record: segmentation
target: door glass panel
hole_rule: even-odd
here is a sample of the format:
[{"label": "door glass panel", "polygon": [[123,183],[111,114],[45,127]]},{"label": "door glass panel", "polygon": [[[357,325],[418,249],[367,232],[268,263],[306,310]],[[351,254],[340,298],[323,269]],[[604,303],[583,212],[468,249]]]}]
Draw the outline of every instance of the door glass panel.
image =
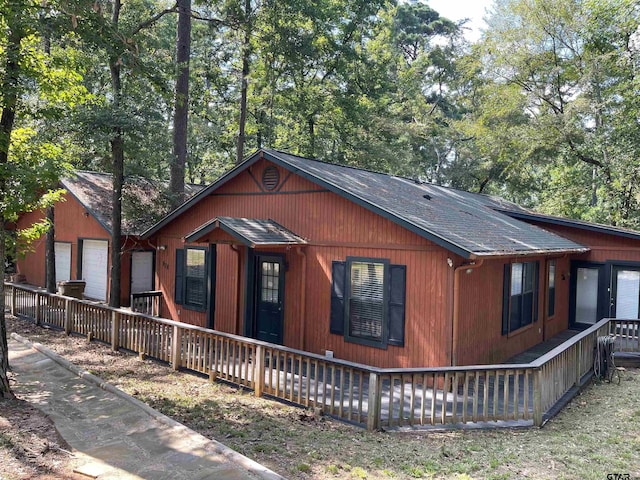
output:
[{"label": "door glass panel", "polygon": [[640,292],[640,271],[624,270],[617,271],[616,311],[616,317],[624,319],[635,319],[639,318],[638,311]]},{"label": "door glass panel", "polygon": [[576,315],[575,322],[582,323],[593,324],[597,322],[598,310],[597,312],[598,290],[599,270],[595,268],[577,268],[576,295]]},{"label": "door glass panel", "polygon": [[262,302],[275,303],[279,303],[279,263],[267,262],[262,262],[261,297]]}]

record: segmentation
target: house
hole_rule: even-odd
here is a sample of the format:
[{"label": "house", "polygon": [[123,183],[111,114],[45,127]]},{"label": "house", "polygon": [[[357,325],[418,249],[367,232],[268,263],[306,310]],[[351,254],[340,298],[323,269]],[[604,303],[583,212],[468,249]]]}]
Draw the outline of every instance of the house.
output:
[{"label": "house", "polygon": [[[61,187],[66,190],[63,201],[57,202],[54,208],[56,281],[79,279],[86,280],[85,297],[105,302],[109,297],[110,262],[112,178],[110,174],[82,171],[77,171],[74,175],[61,180]],[[120,295],[121,305],[128,305],[130,293],[154,290],[155,249],[152,244],[139,238],[139,234],[155,223],[161,215],[170,209],[159,185],[141,177],[126,177],[123,189],[123,205],[121,275],[122,280]],[[43,236],[33,244],[30,251],[17,262],[18,272],[26,277],[27,282],[44,287],[46,274],[45,249],[45,240]],[[44,211],[35,211],[21,216],[17,223],[18,229],[27,227],[44,218]],[[192,194],[200,188],[187,184],[186,189],[187,194]]]},{"label": "house", "polygon": [[539,215],[504,200],[369,171],[325,163],[264,148],[256,152],[141,235],[157,246],[156,282],[163,295],[163,314],[175,320],[275,343],[302,350],[381,367],[442,366],[501,362],[571,327],[581,327],[609,314],[638,316],[640,293],[640,232]]}]

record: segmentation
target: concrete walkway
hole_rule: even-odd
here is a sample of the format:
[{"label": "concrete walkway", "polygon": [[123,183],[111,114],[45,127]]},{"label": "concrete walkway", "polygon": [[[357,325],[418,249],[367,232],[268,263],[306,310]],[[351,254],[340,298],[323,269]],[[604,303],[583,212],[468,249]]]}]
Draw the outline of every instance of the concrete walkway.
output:
[{"label": "concrete walkway", "polygon": [[284,480],[282,477],[219,443],[208,439],[167,417],[89,373],[81,370],[41,345],[33,344],[14,334],[9,341],[9,361],[17,380],[14,392],[50,416],[60,434],[74,450],[76,471],[90,478],[111,479],[195,480],[200,479],[233,480]]}]

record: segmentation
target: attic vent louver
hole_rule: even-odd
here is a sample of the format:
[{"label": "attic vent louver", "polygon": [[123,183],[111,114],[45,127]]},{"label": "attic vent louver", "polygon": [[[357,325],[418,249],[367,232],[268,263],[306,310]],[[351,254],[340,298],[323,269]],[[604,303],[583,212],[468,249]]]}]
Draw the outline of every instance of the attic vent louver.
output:
[{"label": "attic vent louver", "polygon": [[262,175],[262,183],[265,189],[269,191],[275,189],[279,182],[279,171],[275,166],[271,165],[265,168]]},{"label": "attic vent louver", "polygon": [[424,194],[423,197],[424,198],[427,200],[431,200],[432,199],[431,195],[427,194]]}]

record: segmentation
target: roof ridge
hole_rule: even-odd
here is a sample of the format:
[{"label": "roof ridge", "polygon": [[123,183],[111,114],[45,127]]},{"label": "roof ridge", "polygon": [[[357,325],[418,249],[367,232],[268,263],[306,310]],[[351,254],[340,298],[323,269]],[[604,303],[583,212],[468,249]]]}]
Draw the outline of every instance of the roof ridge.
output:
[{"label": "roof ridge", "polygon": [[423,182],[418,179],[388,173],[357,166],[346,165],[339,163],[333,163],[328,161],[315,158],[310,158],[273,148],[266,148],[262,150],[271,150],[271,151],[295,157],[305,161],[310,161],[327,165],[330,165],[370,173],[387,176],[388,177],[401,179],[413,182],[419,184],[431,184],[427,182]]},{"label": "roof ridge", "polygon": [[474,192],[453,186],[443,185],[406,176],[387,173],[362,167],[340,164],[342,163],[333,163],[328,161],[315,158],[310,158],[288,152],[274,148],[265,148],[262,150],[270,150],[274,152],[298,158],[304,161],[309,161],[327,165],[335,166],[370,173],[381,175],[392,178],[406,181],[416,185],[433,187],[466,193],[474,195],[478,195],[489,198],[494,197],[499,198],[503,201],[510,203],[515,203],[492,194],[490,194],[479,192]]},{"label": "roof ridge", "polygon": [[[170,180],[164,179],[155,179],[151,177],[145,175],[139,174],[127,174],[129,175],[124,175],[123,179],[135,179],[139,178],[154,184],[168,184]],[[90,174],[95,175],[108,176],[110,177],[114,174],[110,172],[102,172],[94,170],[76,169],[69,174],[62,177],[62,179],[72,179],[78,173]],[[208,184],[198,183],[185,182],[185,186],[202,187],[206,187]]]}]

